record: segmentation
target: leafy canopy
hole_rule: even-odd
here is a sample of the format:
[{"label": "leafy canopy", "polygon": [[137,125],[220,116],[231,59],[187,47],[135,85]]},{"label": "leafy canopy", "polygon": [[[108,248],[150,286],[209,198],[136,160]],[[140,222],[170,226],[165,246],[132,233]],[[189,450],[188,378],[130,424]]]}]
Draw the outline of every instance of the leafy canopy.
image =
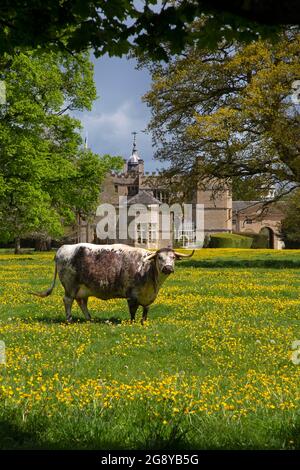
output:
[{"label": "leafy canopy", "polygon": [[101,181],[110,168],[120,168],[120,159],[107,156],[102,158],[88,150],[83,151],[80,133],[80,123],[66,111],[90,109],[96,96],[92,67],[88,55],[82,54],[75,59],[72,55],[51,52],[45,53],[35,52],[19,53],[10,58],[1,70],[1,79],[6,82],[7,100],[6,105],[0,106],[0,240],[5,241],[20,237],[49,235],[55,237],[62,235],[64,225],[74,222],[76,214],[89,215],[97,203]]},{"label": "leafy canopy", "polygon": [[[266,2],[234,0],[227,2],[219,0],[189,0],[167,1],[147,0],[143,2],[132,0],[42,0],[33,0],[29,2],[24,0],[2,0],[0,12],[0,55],[25,48],[47,47],[74,52],[78,52],[92,48],[97,56],[107,53],[119,56],[133,50],[139,53],[147,53],[153,59],[167,59],[169,53],[179,53],[186,44],[196,41],[203,47],[215,47],[223,37],[228,40],[249,41],[257,38],[257,33],[263,37],[273,35],[279,24],[297,24],[299,20],[299,3],[295,0],[270,0]],[[192,21],[204,14],[210,17],[200,32],[191,32],[189,26]]]},{"label": "leafy canopy", "polygon": [[183,183],[187,186],[194,178],[194,183],[204,178],[227,183],[234,177],[242,180],[261,179],[262,188],[277,188],[282,195],[300,184],[300,173],[299,134],[300,128],[299,105],[292,100],[293,93],[292,86],[299,77],[300,69],[300,35],[297,28],[288,28],[281,36],[279,41],[274,44],[267,40],[260,40],[247,45],[242,45],[235,42],[223,42],[216,51],[200,50],[196,47],[187,48],[184,54],[176,58],[167,66],[151,66],[153,80],[151,89],[144,98],[153,111],[149,129],[153,134],[154,143],[158,148],[155,158],[170,164],[165,176],[181,175]]},{"label": "leafy canopy", "polygon": [[280,232],[286,248],[300,248],[300,192],[298,188],[293,194],[286,198],[285,203],[285,217],[281,224]]}]

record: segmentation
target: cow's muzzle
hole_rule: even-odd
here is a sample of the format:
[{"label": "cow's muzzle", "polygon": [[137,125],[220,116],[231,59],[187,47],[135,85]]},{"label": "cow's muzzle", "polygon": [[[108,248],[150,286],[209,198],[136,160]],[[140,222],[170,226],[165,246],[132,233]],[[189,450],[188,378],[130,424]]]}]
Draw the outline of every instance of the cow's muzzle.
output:
[{"label": "cow's muzzle", "polygon": [[162,272],[165,274],[170,274],[174,272],[174,270],[173,266],[169,265],[167,265],[162,268]]}]

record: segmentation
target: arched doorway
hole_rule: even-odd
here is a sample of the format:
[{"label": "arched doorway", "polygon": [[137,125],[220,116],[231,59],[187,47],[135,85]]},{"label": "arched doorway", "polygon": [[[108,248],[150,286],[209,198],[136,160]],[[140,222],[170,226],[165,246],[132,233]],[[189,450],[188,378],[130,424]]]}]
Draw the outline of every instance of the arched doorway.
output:
[{"label": "arched doorway", "polygon": [[268,245],[267,247],[271,249],[274,249],[274,231],[270,228],[268,227],[264,227],[260,230],[260,234],[265,236],[266,237],[268,241]]}]

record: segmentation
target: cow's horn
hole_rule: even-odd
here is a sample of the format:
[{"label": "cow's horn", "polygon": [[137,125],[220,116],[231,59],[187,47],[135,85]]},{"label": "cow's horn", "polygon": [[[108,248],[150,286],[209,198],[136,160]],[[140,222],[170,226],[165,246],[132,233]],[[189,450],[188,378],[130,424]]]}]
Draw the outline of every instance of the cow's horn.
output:
[{"label": "cow's horn", "polygon": [[180,257],[181,258],[188,258],[192,257],[195,251],[194,249],[191,254],[184,254],[176,252],[174,252],[176,256]]},{"label": "cow's horn", "polygon": [[155,252],[153,253],[152,253],[145,258],[144,259],[143,261],[148,261],[152,259],[156,256],[156,252]]}]

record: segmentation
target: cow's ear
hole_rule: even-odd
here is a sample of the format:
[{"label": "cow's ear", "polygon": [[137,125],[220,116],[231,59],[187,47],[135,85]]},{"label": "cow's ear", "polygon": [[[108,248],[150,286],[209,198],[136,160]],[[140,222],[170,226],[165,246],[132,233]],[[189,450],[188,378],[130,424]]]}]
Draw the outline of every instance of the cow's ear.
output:
[{"label": "cow's ear", "polygon": [[152,253],[145,258],[144,259],[143,261],[148,261],[156,257],[157,253],[158,252],[153,252],[155,253]]}]

